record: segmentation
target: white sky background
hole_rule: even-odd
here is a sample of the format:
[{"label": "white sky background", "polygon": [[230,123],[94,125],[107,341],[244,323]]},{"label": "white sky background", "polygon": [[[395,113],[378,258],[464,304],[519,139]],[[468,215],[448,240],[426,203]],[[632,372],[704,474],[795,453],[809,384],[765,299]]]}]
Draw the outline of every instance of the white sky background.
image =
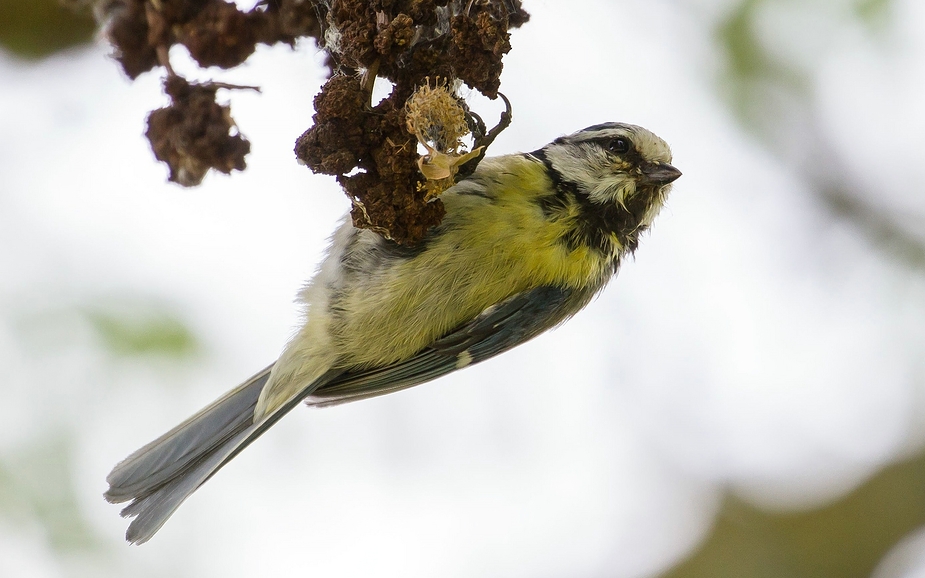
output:
[{"label": "white sky background", "polygon": [[[322,81],[321,56],[312,47],[264,49],[221,80],[262,86],[264,94],[232,93],[233,116],[253,144],[247,171],[228,177],[211,175],[200,189],[184,190],[170,184],[142,136],[146,112],[163,104],[156,74],[128,83],[101,46],[28,65],[0,56],[0,355],[5,380],[0,416],[0,456],[9,456],[57,430],[73,426],[73,481],[82,511],[106,540],[106,557],[56,555],[38,521],[0,519],[0,575],[42,577],[124,575],[230,576],[577,577],[653,575],[684,556],[707,532],[722,489],[727,487],[760,504],[789,508],[810,507],[838,497],[922,443],[925,372],[925,278],[892,260],[816,203],[803,182],[738,127],[716,89],[722,59],[709,34],[730,3],[705,1],[525,2],[533,19],[514,34],[501,85],[514,105],[514,123],[491,148],[495,154],[535,149],[557,136],[603,121],[627,121],[645,126],[669,141],[683,175],[649,236],[604,294],[569,324],[502,357],[408,392],[333,409],[295,411],[190,499],[150,543],[135,549],[121,544],[125,523],[101,497],[110,466],[275,358],[298,319],[292,297],[312,271],[347,201],[331,177],[315,176],[293,160],[293,141],[311,123],[311,101]],[[848,2],[781,2],[769,11],[763,33],[787,48],[785,56],[813,73],[812,91],[828,137],[855,179],[878,186],[878,204],[922,228],[925,198],[925,4],[898,0],[884,38],[873,38],[848,17]],[[179,366],[111,359],[80,335],[80,324],[63,314],[49,346],[24,343],[22,321],[98,302],[160,302],[187,320],[206,347],[204,356]],[[499,105],[475,99],[486,120],[498,117]]]}]

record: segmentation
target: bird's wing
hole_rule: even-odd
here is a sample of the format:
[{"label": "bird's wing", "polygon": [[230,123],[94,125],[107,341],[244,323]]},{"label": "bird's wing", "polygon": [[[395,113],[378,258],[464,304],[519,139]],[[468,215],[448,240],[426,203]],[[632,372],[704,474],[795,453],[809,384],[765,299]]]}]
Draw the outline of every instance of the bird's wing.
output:
[{"label": "bird's wing", "polygon": [[270,366],[157,440],[140,449],[114,468],[107,480],[111,486],[105,497],[112,502],[131,502],[121,513],[134,518],[125,537],[132,543],[144,543],[157,531],[186,498],[236,455],[306,397],[311,405],[329,405],[376,396],[420,384],[465,366],[487,359],[521,343],[564,320],[586,303],[587,298],[570,290],[552,287],[540,287],[514,296],[488,309],[409,359],[386,367],[352,372],[330,371],[255,424],[253,416],[259,393],[269,377]]},{"label": "bird's wing", "polygon": [[385,367],[346,372],[312,392],[307,398],[307,404],[315,406],[326,406],[378,396],[421,384],[466,366],[488,359],[530,339],[563,321],[585,304],[590,296],[576,295],[576,291],[562,287],[542,286],[515,295],[485,310],[473,319],[447,334],[411,358]]}]

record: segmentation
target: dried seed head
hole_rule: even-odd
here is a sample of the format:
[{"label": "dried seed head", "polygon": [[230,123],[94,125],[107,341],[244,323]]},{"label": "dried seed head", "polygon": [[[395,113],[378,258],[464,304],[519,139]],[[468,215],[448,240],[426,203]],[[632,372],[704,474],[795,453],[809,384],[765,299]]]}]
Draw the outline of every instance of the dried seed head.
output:
[{"label": "dried seed head", "polygon": [[452,185],[459,166],[478,155],[482,147],[467,153],[462,138],[470,133],[466,120],[466,112],[458,98],[454,95],[447,80],[438,78],[432,87],[428,77],[426,83],[418,88],[407,101],[405,107],[407,128],[427,150],[427,154],[418,159],[418,168],[426,180],[420,187],[426,192],[426,199],[434,198]]}]

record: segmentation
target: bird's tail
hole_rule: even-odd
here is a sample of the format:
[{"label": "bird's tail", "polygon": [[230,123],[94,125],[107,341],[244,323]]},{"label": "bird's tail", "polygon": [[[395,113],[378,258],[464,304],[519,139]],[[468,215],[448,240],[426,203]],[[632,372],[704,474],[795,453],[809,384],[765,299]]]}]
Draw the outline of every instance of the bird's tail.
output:
[{"label": "bird's tail", "polygon": [[185,499],[231,459],[298,403],[300,398],[284,405],[258,422],[254,423],[254,411],[260,393],[270,375],[271,365],[156,440],[138,450],[117,465],[106,479],[110,486],[104,497],[112,503],[132,502],[120,512],[123,517],[134,517],[126,533],[126,539],[132,543],[143,543],[153,536]]}]

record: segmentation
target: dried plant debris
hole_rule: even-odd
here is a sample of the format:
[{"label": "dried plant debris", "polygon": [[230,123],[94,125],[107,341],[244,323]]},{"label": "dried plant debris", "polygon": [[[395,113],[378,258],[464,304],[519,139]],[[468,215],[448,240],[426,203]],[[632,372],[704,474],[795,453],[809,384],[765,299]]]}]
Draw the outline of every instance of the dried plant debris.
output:
[{"label": "dried plant debris", "polygon": [[[237,130],[226,105],[215,102],[216,89],[230,87],[216,83],[191,84],[174,73],[168,60],[169,49],[181,44],[201,67],[231,68],[244,62],[259,44],[294,43],[301,38],[313,38],[327,51],[333,75],[315,98],[314,125],[296,141],[296,156],[314,171],[335,176],[353,203],[354,224],[371,228],[400,243],[412,245],[420,241],[429,228],[439,223],[445,213],[438,194],[473,171],[493,138],[510,123],[510,102],[498,126],[490,132],[454,90],[463,83],[494,100],[499,94],[502,56],[511,49],[509,30],[528,21],[520,0],[259,0],[251,10],[241,10],[234,2],[223,0],[85,0],[94,3],[117,60],[131,79],[160,66],[166,73],[165,90],[173,103],[150,114],[147,134],[158,159],[169,165],[172,181],[188,186],[199,184],[210,168],[225,172],[244,169],[249,143]],[[392,93],[373,107],[371,103],[372,86],[378,76],[392,82]],[[471,133],[469,152],[461,139]]]},{"label": "dried plant debris", "polygon": [[166,71],[165,92],[172,100],[169,106],[153,111],[148,118],[147,136],[158,160],[166,163],[170,170],[170,180],[184,186],[198,185],[210,168],[227,174],[232,170],[243,170],[250,143],[238,132],[227,105],[221,105],[214,101],[218,88],[239,88],[219,83],[191,84],[176,74],[168,61],[169,49],[176,44],[185,46],[192,58],[202,67],[232,68],[246,61],[260,43],[270,45],[281,42],[293,46],[300,37],[320,37],[319,12],[311,0],[261,0],[250,10],[242,11],[232,2],[221,0],[86,0],[94,3],[98,20],[103,23],[104,33],[114,48],[114,57],[131,79],[160,66]]},{"label": "dried plant debris", "polygon": [[313,2],[306,0],[261,0],[252,10],[242,11],[234,3],[223,0],[98,0],[97,11],[104,24],[105,33],[115,50],[115,57],[129,77],[133,79],[163,63],[157,57],[158,48],[165,52],[175,44],[183,44],[202,67],[217,66],[223,68],[231,68],[242,63],[252,54],[259,43],[270,45],[282,42],[292,46],[299,37],[318,37],[320,33],[316,9]]},{"label": "dried plant debris", "polygon": [[[335,175],[354,204],[353,217],[355,226],[371,228],[404,245],[417,244],[429,228],[439,223],[445,211],[437,195],[464,175],[471,173],[496,131],[488,139],[480,119],[455,94],[454,88],[463,82],[492,99],[499,95],[502,56],[511,49],[508,30],[528,19],[517,0],[334,0],[325,4],[323,41],[338,69],[315,100],[314,125],[297,140],[296,155],[314,171]],[[392,94],[373,107],[370,103],[372,82],[378,76],[391,81]],[[475,136],[471,152],[465,152],[461,138],[471,131]],[[427,152],[422,156],[417,153],[419,142]],[[502,125],[510,122],[509,107]]]},{"label": "dried plant debris", "polygon": [[215,103],[216,92],[222,86],[213,84],[198,85],[189,83],[179,76],[170,75],[165,82],[165,92],[173,99],[170,106],[152,111],[148,117],[146,134],[157,159],[167,164],[170,169],[170,180],[185,186],[199,185],[209,168],[227,174],[234,170],[242,170],[246,167],[244,158],[250,149],[250,142],[237,132],[228,107]]}]

